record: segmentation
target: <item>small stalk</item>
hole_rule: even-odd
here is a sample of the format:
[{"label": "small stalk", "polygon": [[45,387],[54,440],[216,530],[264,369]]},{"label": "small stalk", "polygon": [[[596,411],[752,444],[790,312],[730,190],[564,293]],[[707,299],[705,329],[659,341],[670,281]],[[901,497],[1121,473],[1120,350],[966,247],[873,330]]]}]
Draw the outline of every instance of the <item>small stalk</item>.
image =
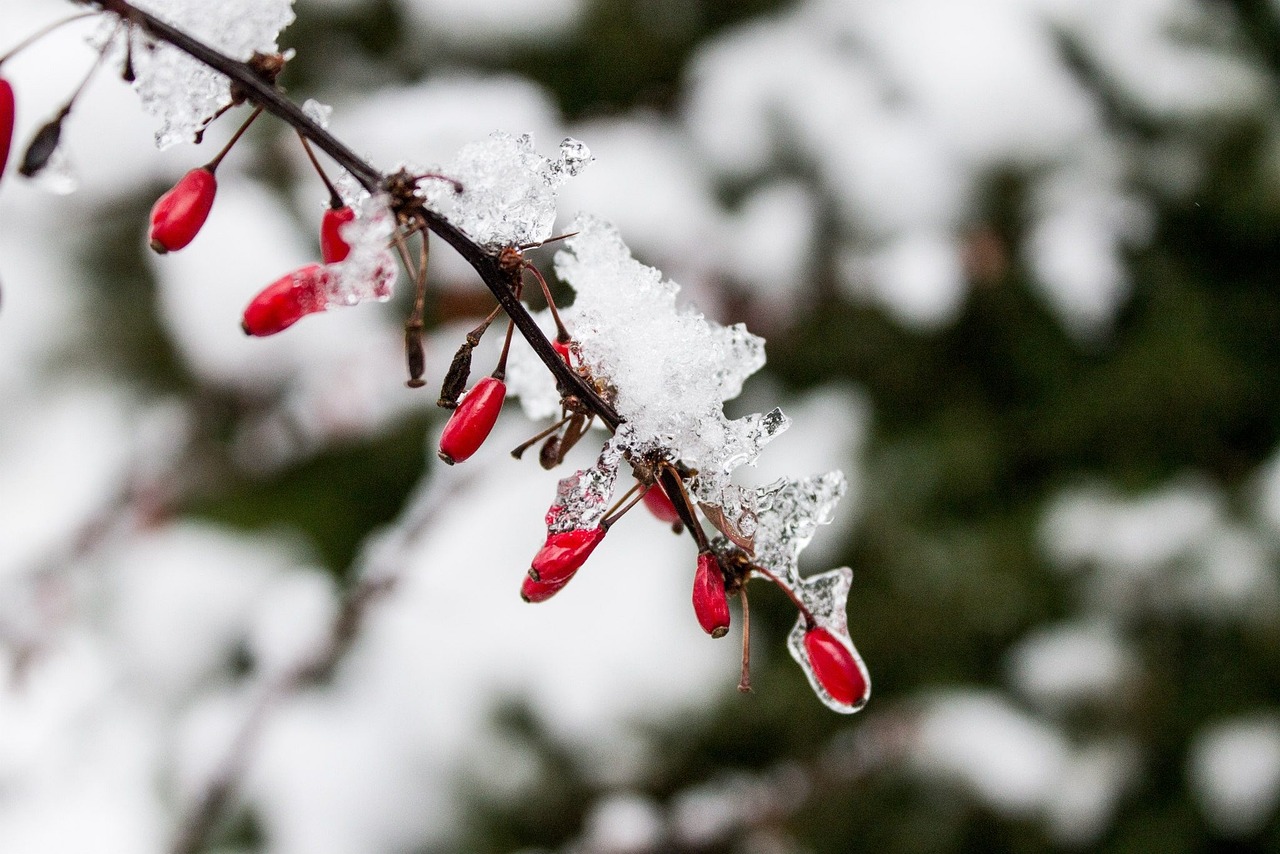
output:
[{"label": "small stalk", "polygon": [[263,107],[257,106],[218,153],[204,168],[213,174],[224,158],[245,133],[256,119],[263,111]]},{"label": "small stalk", "polygon": [[750,675],[750,629],[749,602],[745,585],[739,586],[739,596],[741,605],[743,621],[741,677],[737,687],[739,692],[748,693],[752,690]]},{"label": "small stalk", "polygon": [[319,162],[307,137],[300,130],[295,129],[304,150],[314,169],[330,193],[330,207],[335,210],[342,208],[345,204],[335,186]]}]

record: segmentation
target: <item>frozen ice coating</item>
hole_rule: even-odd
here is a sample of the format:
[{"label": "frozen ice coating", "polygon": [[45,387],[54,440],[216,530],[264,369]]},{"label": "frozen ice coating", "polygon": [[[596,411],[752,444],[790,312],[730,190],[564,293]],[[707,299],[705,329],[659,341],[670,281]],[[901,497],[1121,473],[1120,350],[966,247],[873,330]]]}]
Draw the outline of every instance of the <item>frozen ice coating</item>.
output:
[{"label": "frozen ice coating", "polygon": [[346,259],[329,267],[334,274],[329,279],[329,303],[350,306],[369,300],[384,301],[390,298],[397,273],[396,261],[388,246],[396,224],[385,195],[367,196],[356,205],[356,218],[342,227],[340,233],[352,249]]},{"label": "frozen ice coating", "polygon": [[[825,628],[849,651],[864,680],[869,684],[867,671],[848,633],[846,611],[848,595],[852,580],[852,571],[846,566],[802,579],[798,570],[798,556],[812,539],[819,525],[831,523],[836,505],[847,489],[847,482],[842,472],[834,471],[823,475],[797,480],[784,479],[756,490],[752,497],[755,510],[754,563],[770,572],[780,585],[793,592],[810,612],[817,626]],[[802,612],[788,637],[788,649],[804,671],[814,691],[824,704],[837,712],[850,713],[857,711],[863,703],[852,705],[836,699],[822,685],[815,674],[804,644],[806,631],[811,628]]]},{"label": "frozen ice coating", "polygon": [[812,539],[818,526],[830,523],[837,503],[847,490],[847,482],[842,472],[832,471],[823,475],[799,480],[781,480],[756,490],[755,501],[757,523],[754,562],[794,584],[799,584],[798,556]]},{"label": "frozen ice coating", "polygon": [[[560,533],[575,530],[597,528],[604,517],[612,497],[619,467],[622,461],[622,441],[615,437],[606,443],[596,463],[592,467],[578,471],[559,482],[555,500],[545,516],[549,533]],[[622,436],[626,431],[625,424],[618,435]]]},{"label": "frozen ice coating", "polygon": [[561,144],[558,159],[552,160],[537,154],[531,133],[515,136],[499,131],[480,141],[466,145],[439,171],[462,185],[463,191],[457,194],[448,182],[430,182],[425,188],[428,205],[464,232],[475,242],[490,248],[537,243],[551,237],[555,221],[558,190],[563,183],[581,172],[591,160],[590,152],[582,142],[567,137]]},{"label": "frozen ice coating", "polygon": [[[192,141],[196,133],[217,111],[231,102],[230,80],[167,44],[156,44],[153,49],[134,51],[136,81],[134,85],[146,110],[159,118],[161,125],[156,134],[156,145],[162,149],[184,141]],[[247,60],[256,52],[273,53],[278,50],[276,40],[281,30],[294,20],[291,0],[137,0],[136,6],[183,30],[236,59]]]},{"label": "frozen ice coating", "polygon": [[[847,600],[852,580],[852,571],[847,567],[840,567],[800,581],[792,589],[811,612],[817,626],[826,629],[849,651],[866,684],[870,683],[866,668],[848,633],[846,612]],[[805,647],[805,637],[810,627],[802,613],[787,639],[788,650],[804,672],[818,698],[832,710],[846,714],[857,712],[864,704],[870,693],[865,695],[855,704],[844,703],[832,696],[818,679]]]}]

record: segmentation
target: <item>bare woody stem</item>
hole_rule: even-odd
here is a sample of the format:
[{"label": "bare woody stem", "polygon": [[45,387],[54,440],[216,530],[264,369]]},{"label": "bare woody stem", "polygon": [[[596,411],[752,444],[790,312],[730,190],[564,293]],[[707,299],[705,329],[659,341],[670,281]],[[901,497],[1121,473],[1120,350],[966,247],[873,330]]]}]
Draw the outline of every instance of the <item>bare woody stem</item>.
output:
[{"label": "bare woody stem", "polygon": [[[190,35],[123,0],[71,0],[82,5],[91,5],[117,15],[155,38],[176,48],[233,81],[248,100],[289,125],[348,172],[369,192],[378,192],[386,187],[387,177],[309,117],[274,84],[264,79],[246,63],[231,58]],[[517,329],[555,378],[559,387],[575,395],[613,431],[622,423],[618,414],[599,394],[562,360],[512,289],[506,273],[500,269],[496,254],[477,244],[441,215],[419,203],[408,210],[396,212],[419,218],[435,233],[451,246],[470,264],[493,294]]]}]

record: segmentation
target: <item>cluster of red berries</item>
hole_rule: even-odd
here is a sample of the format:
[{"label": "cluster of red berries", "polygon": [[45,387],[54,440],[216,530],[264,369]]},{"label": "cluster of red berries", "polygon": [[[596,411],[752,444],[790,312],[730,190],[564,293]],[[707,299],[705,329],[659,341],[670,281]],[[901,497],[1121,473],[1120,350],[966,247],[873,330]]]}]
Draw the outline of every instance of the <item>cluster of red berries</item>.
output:
[{"label": "cluster of red berries", "polygon": [[[342,235],[342,228],[355,219],[354,209],[342,202],[335,190],[331,196],[331,202],[322,219],[320,231],[321,263],[308,264],[277,279],[256,295],[245,309],[241,326],[247,335],[268,336],[284,330],[308,314],[322,311],[329,307],[328,292],[334,273],[330,266],[346,259],[352,249]],[[212,209],[217,190],[216,168],[229,147],[210,163],[190,171],[156,201],[151,211],[149,241],[152,249],[161,254],[183,249],[193,241],[205,223]]]},{"label": "cluster of red berries", "polygon": [[[532,561],[521,588],[521,598],[530,603],[546,601],[566,586],[602,541],[612,524],[637,503],[643,502],[653,515],[679,533],[687,522],[697,524],[679,472],[671,468],[685,513],[681,513],[652,468],[637,468],[640,480],[594,528],[552,530]],[[303,139],[308,154],[330,192],[330,204],[320,224],[321,263],[308,264],[274,281],[253,298],[245,310],[241,326],[248,335],[264,336],[283,331],[306,315],[327,309],[335,265],[345,261],[352,250],[342,231],[357,215],[344,203]],[[462,396],[470,366],[471,351],[500,310],[496,310],[465,339],[446,376],[439,403],[454,410],[443,431],[438,456],[448,464],[463,462],[475,454],[493,430],[506,397],[505,367],[513,330],[511,322],[497,368]],[[217,191],[216,167],[260,112],[258,109],[211,162],[189,172],[157,200],[151,212],[149,242],[157,253],[175,252],[191,244],[209,217]],[[699,544],[691,599],[698,624],[714,639],[727,635],[730,625],[729,596],[741,593],[746,617],[745,583],[753,569],[778,580],[736,552],[717,554],[698,527],[693,532]],[[855,709],[865,702],[870,689],[865,672],[848,645],[829,629],[818,625],[802,602],[793,596],[804,621],[803,648],[815,680],[836,702]],[[571,396],[566,394],[562,420],[512,452],[517,457],[536,440],[546,439],[539,457],[545,468],[553,468],[588,430],[594,415]],[[553,345],[565,363],[573,367],[573,343],[558,314],[544,278],[521,254],[528,246],[503,249],[498,265],[511,275],[515,294],[519,298],[525,270],[537,277],[558,329]],[[70,109],[69,104],[37,133],[26,153],[21,171],[29,176],[43,168],[57,144],[62,120]],[[0,178],[4,175],[12,142],[15,117],[14,89],[0,76]],[[419,304],[425,283],[425,237],[419,275]],[[411,385],[420,385],[421,364],[415,369],[411,351]],[[421,305],[406,332],[421,331]],[[744,628],[744,691],[747,687],[746,632]],[[590,384],[590,372],[579,364],[576,371]],[[549,528],[555,517],[555,508],[548,515]]]}]

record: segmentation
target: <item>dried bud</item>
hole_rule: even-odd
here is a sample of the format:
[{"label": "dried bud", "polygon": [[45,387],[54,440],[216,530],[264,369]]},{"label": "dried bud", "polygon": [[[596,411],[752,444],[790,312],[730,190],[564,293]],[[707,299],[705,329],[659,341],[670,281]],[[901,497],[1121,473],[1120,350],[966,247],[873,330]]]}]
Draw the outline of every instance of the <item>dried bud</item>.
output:
[{"label": "dried bud", "polygon": [[14,91],[11,84],[6,80],[0,77],[0,178],[3,177],[7,164],[13,136],[16,112],[16,105]]},{"label": "dried bud", "polygon": [[437,405],[443,408],[454,409],[458,406],[458,399],[465,386],[471,369],[472,353],[475,345],[469,337],[459,348],[455,354],[443,381]]},{"label": "dried bud", "polygon": [[442,461],[450,465],[464,461],[474,454],[492,430],[500,413],[505,396],[506,389],[505,382],[490,376],[479,381],[465,397],[454,411],[442,433],[438,455]]},{"label": "dried bud", "polygon": [[182,249],[193,240],[205,222],[213,204],[217,188],[217,182],[213,172],[205,166],[189,171],[170,191],[160,197],[153,207],[151,214],[150,244],[152,249],[161,254]]},{"label": "dried bud", "polygon": [[539,454],[539,464],[545,470],[550,470],[555,468],[560,462],[560,450],[562,445],[562,441],[560,435],[551,435],[545,442],[540,449]]},{"label": "dried bud", "polygon": [[67,114],[64,111],[39,129],[28,146],[19,170],[20,174],[28,178],[34,177],[45,169],[59,145],[62,129],[62,124]]},{"label": "dried bud", "polygon": [[605,529],[597,527],[592,529],[578,529],[550,534],[545,543],[533,559],[529,573],[533,580],[547,584],[566,583],[583,564],[605,535]]},{"label": "dried bud", "polygon": [[673,503],[659,483],[654,483],[645,493],[643,497],[643,503],[656,518],[665,523],[672,524],[680,522],[680,517]]},{"label": "dried bud", "polygon": [[549,599],[565,586],[571,578],[572,574],[559,581],[554,583],[536,580],[529,575],[525,576],[521,589],[521,596],[524,601],[530,603],[537,603]]},{"label": "dried bud", "polygon": [[405,336],[405,349],[409,378],[406,385],[411,388],[420,388],[426,384],[422,378],[425,372],[426,362],[425,350],[422,338],[422,326],[418,323],[406,325]]},{"label": "dried bud", "polygon": [[815,627],[805,632],[804,645],[816,680],[831,697],[841,704],[858,707],[865,703],[869,694],[869,683],[862,667],[846,644],[825,628]]},{"label": "dried bud", "polygon": [[241,325],[246,334],[261,337],[277,333],[291,326],[305,315],[325,310],[328,304],[327,295],[329,272],[322,265],[312,264],[301,268],[275,281],[254,297],[245,310]]},{"label": "dried bud", "polygon": [[323,216],[320,235],[321,257],[325,264],[336,263],[346,259],[350,251],[350,246],[341,235],[342,227],[355,219],[355,212],[350,206],[343,206],[338,208],[327,208]]},{"label": "dried bud", "polygon": [[695,613],[702,628],[714,638],[721,638],[727,633],[730,623],[730,614],[728,606],[723,573],[715,556],[707,551],[698,555],[692,598]]}]

